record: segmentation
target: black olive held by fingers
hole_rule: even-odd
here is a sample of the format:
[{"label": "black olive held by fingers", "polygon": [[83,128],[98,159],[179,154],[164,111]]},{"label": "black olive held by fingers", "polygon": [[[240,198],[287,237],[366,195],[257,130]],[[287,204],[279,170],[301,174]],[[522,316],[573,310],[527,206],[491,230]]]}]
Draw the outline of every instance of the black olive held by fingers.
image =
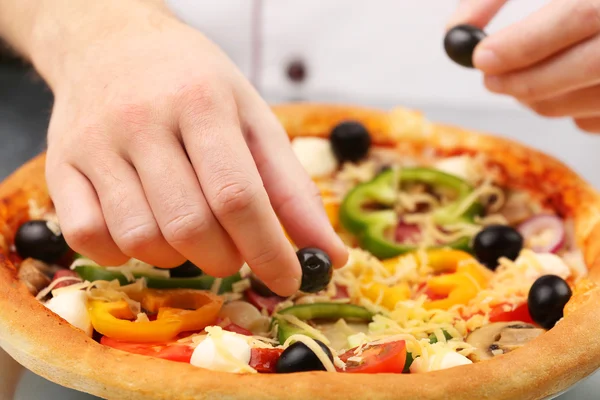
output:
[{"label": "black olive held by fingers", "polygon": [[315,293],[320,291],[326,288],[331,280],[333,271],[331,260],[325,252],[316,248],[305,248],[297,251],[297,255],[302,269],[302,277],[300,290],[304,292]]},{"label": "black olive held by fingers", "polygon": [[486,36],[484,31],[472,25],[462,24],[451,28],[446,34],[444,41],[444,47],[447,54],[453,61],[462,66],[470,68],[474,68],[473,59],[473,54],[476,47]]}]

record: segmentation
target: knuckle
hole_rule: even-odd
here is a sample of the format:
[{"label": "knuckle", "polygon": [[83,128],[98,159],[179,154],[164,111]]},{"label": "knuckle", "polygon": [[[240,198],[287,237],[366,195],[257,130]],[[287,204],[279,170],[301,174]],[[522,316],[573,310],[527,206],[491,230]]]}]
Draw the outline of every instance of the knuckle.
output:
[{"label": "knuckle", "polygon": [[196,211],[189,211],[176,214],[167,221],[163,228],[163,234],[168,243],[175,244],[182,243],[202,237],[205,233],[209,231],[208,220],[202,217],[202,214]]},{"label": "knuckle", "polygon": [[217,110],[221,101],[218,91],[214,88],[214,84],[210,83],[206,79],[206,81],[183,87],[180,91],[180,99],[188,115],[192,117],[197,117],[200,113],[201,115],[210,114]]},{"label": "knuckle", "polygon": [[147,223],[127,226],[123,228],[122,232],[116,235],[115,241],[121,250],[128,255],[140,253],[151,244],[159,239],[160,239],[160,234],[157,228],[153,224]]},{"label": "knuckle", "polygon": [[130,104],[122,104],[115,106],[111,113],[109,121],[110,120],[114,121],[113,129],[118,130],[127,141],[132,142],[140,141],[145,142],[148,134],[153,130],[149,129],[152,124],[153,118],[153,113],[151,107],[141,104],[128,103]]},{"label": "knuckle", "polygon": [[253,205],[257,198],[259,192],[255,185],[250,182],[242,180],[229,181],[223,184],[217,189],[213,204],[214,210],[218,215],[225,216],[223,215],[237,214],[247,209]]},{"label": "knuckle", "polygon": [[[253,255],[249,257],[246,261],[251,267],[255,267],[259,268],[267,266],[277,262],[281,258],[284,247],[275,245],[271,245],[267,246],[264,246],[260,251]],[[266,275],[273,275],[271,276],[267,276],[264,278],[270,279],[274,278],[279,272],[277,269],[269,268],[262,268],[271,272]]]}]

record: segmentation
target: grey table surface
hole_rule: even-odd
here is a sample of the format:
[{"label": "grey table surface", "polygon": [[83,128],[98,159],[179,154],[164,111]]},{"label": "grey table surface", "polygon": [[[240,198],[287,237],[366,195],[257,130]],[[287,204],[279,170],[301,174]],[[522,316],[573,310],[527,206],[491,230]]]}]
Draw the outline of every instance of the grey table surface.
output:
[{"label": "grey table surface", "polygon": [[[571,121],[542,119],[524,110],[490,110],[449,105],[423,104],[408,104],[412,106],[422,109],[430,119],[485,131],[516,139],[556,156],[581,174],[596,187],[600,188],[600,174],[596,173],[599,166],[600,138],[584,134],[576,130]],[[45,148],[45,135],[50,113],[52,101],[52,94],[39,80],[33,79],[33,75],[20,69],[0,65],[0,133],[2,140],[0,147],[0,180],[5,177],[25,161]],[[94,397],[58,386],[30,372],[26,372],[21,379],[14,400],[31,400],[35,399],[88,400]],[[558,398],[562,400],[595,400],[600,398],[600,371]]]}]

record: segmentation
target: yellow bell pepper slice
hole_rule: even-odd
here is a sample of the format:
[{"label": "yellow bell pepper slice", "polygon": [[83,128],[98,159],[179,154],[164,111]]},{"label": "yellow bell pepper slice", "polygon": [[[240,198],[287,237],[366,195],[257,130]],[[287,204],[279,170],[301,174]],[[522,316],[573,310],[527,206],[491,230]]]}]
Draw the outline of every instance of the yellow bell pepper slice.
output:
[{"label": "yellow bell pepper slice", "polygon": [[393,286],[388,286],[378,282],[371,282],[361,286],[361,294],[372,301],[376,302],[381,299],[380,305],[390,310],[393,310],[398,302],[409,299],[411,294],[409,286],[404,282],[398,284]]},{"label": "yellow bell pepper slice", "polygon": [[427,285],[430,291],[436,294],[448,296],[446,298],[427,302],[423,305],[427,309],[442,309],[446,310],[453,306],[460,304],[466,304],[472,299],[477,296],[478,292],[487,287],[488,277],[487,271],[479,264],[475,262],[460,265],[456,268],[456,272],[449,274],[434,277],[428,280]]},{"label": "yellow bell pepper slice", "polygon": [[222,298],[210,292],[187,289],[159,290],[148,289],[144,293],[141,300],[142,307],[148,311],[158,313],[155,321],[133,321],[136,317],[131,311],[129,305],[123,300],[108,302],[93,300],[88,303],[88,309],[92,324],[95,330],[110,338],[127,341],[146,342],[154,342],[167,341],[176,337],[179,333],[187,331],[200,330],[215,321],[223,303]]}]

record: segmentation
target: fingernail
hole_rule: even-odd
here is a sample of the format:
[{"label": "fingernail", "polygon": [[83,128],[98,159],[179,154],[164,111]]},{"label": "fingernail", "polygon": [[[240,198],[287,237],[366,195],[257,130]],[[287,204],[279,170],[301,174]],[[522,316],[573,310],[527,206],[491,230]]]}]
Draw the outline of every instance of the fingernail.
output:
[{"label": "fingernail", "polygon": [[482,49],[475,52],[473,60],[474,64],[476,68],[484,71],[491,70],[496,70],[501,68],[501,61],[497,55],[492,50],[486,49]]},{"label": "fingernail", "polygon": [[272,285],[272,290],[279,295],[285,297],[290,296],[294,294],[299,290],[300,286],[300,281],[298,278],[288,277],[280,277],[275,280]]}]

